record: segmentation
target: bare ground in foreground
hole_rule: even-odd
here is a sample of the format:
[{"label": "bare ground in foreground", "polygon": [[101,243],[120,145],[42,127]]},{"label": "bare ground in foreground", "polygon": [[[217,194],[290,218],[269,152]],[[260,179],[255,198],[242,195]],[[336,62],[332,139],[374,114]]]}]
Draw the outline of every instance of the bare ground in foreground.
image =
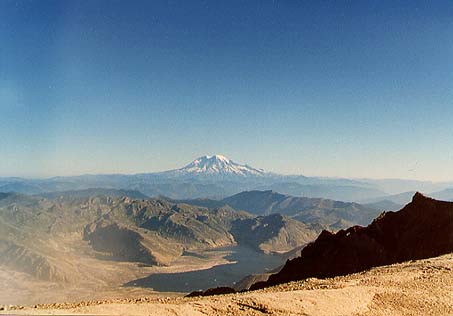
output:
[{"label": "bare ground in foreground", "polygon": [[38,315],[42,314],[65,315],[155,315],[163,316],[170,315],[363,315],[453,315],[453,253],[440,257],[375,268],[362,273],[322,280],[316,279],[290,283],[262,290],[237,294],[195,298],[144,298],[102,301],[88,301],[77,303],[39,305],[35,307],[13,307],[1,312],[11,314]]}]

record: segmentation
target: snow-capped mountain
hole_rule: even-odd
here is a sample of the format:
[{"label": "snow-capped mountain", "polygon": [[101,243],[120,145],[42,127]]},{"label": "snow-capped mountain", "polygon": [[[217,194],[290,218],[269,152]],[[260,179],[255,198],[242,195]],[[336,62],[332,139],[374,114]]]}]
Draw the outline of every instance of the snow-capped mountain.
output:
[{"label": "snow-capped mountain", "polygon": [[184,167],[179,169],[168,171],[175,175],[202,176],[222,176],[259,177],[267,174],[264,170],[255,168],[237,163],[219,154],[211,156],[203,156],[196,159]]}]

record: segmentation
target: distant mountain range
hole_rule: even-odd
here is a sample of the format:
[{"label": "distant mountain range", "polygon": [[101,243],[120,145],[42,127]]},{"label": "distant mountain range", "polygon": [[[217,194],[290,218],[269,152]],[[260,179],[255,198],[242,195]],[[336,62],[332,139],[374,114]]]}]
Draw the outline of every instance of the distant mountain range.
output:
[{"label": "distant mountain range", "polygon": [[248,212],[255,215],[264,216],[275,214],[281,214],[308,224],[315,224],[320,225],[324,228],[334,231],[354,225],[367,225],[377,216],[383,211],[390,209],[384,206],[376,205],[376,207],[350,202],[344,202],[327,199],[316,198],[298,197],[279,193],[271,190],[263,191],[245,191],[229,197],[219,200],[206,199],[180,200],[176,200],[168,199],[174,203],[184,203],[211,208],[227,206],[231,207],[236,210],[240,210]]},{"label": "distant mountain range", "polygon": [[86,189],[80,190],[58,191],[38,194],[35,196],[40,196],[49,199],[80,198],[85,198],[97,196],[124,197],[127,197],[133,199],[149,199],[150,197],[144,194],[139,191],[133,190],[115,189],[93,188]]},{"label": "distant mountain range", "polygon": [[[410,202],[412,198],[416,192],[414,191],[410,191],[408,192],[404,192],[399,194],[384,196],[372,199],[366,200],[364,204],[368,205],[372,207],[381,207],[386,205],[386,209],[391,210],[396,210],[400,208],[404,205]],[[453,201],[453,189],[446,189],[434,192],[427,194],[431,197],[439,200],[448,201]]]},{"label": "distant mountain range", "polygon": [[367,201],[371,203],[382,201],[387,196],[410,191],[435,192],[449,189],[453,187],[453,183],[436,183],[421,181],[388,179],[390,180],[325,178],[319,177],[308,177],[300,175],[281,175],[269,172],[243,164],[237,163],[221,155],[199,157],[184,167],[179,169],[160,172],[127,175],[121,174],[86,175],[67,177],[56,177],[44,179],[0,178],[0,192],[14,192],[30,194],[39,194],[63,191],[83,190],[91,188],[116,189],[138,191],[147,196],[154,197],[161,195],[176,199],[212,198],[219,199],[236,194],[243,191],[258,190],[271,190],[299,197],[323,198],[351,202],[362,202]]}]

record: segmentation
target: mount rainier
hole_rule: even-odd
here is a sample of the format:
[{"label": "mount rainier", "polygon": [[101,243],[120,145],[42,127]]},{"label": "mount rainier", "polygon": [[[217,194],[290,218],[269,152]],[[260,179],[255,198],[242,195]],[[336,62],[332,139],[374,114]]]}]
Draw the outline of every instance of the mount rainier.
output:
[{"label": "mount rainier", "polygon": [[270,175],[270,173],[266,173],[263,169],[257,169],[250,166],[237,163],[222,155],[217,154],[210,156],[208,155],[200,157],[196,159],[184,167],[179,169],[164,172],[160,175],[179,176],[221,176],[226,177],[230,176],[249,177],[260,177]]},{"label": "mount rainier", "polygon": [[158,172],[134,174],[103,174],[48,178],[44,179],[0,178],[0,192],[13,192],[31,194],[39,194],[75,190],[84,190],[96,188],[109,189],[135,190],[149,197],[161,195],[175,199],[214,198],[224,198],[248,190],[271,190],[285,194],[304,197],[328,198],[333,200],[348,201],[381,200],[390,194],[400,193],[406,191],[417,190],[427,192],[432,192],[448,188],[448,184],[443,185],[417,181],[392,180],[352,179],[308,177],[301,175],[283,175],[265,171],[246,164],[237,163],[221,154],[200,156],[182,168]]}]

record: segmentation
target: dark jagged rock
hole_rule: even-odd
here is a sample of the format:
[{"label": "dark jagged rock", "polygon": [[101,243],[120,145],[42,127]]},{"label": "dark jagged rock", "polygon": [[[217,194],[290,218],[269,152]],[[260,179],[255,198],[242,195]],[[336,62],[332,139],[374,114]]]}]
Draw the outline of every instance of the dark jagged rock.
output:
[{"label": "dark jagged rock", "polygon": [[434,200],[416,192],[411,202],[398,212],[387,212],[382,214],[367,227],[354,226],[346,230],[342,230],[335,234],[325,231],[321,233],[317,240],[303,249],[300,257],[288,261],[280,272],[269,277],[268,281],[254,284],[250,289],[257,289],[286,282],[314,277],[319,278],[331,277],[359,272],[374,267],[406,261],[439,256],[453,251],[453,203]]},{"label": "dark jagged rock", "polygon": [[185,297],[190,297],[209,296],[216,295],[229,294],[236,293],[236,292],[233,288],[227,287],[219,287],[215,288],[211,288],[205,291],[195,291],[190,293]]}]

